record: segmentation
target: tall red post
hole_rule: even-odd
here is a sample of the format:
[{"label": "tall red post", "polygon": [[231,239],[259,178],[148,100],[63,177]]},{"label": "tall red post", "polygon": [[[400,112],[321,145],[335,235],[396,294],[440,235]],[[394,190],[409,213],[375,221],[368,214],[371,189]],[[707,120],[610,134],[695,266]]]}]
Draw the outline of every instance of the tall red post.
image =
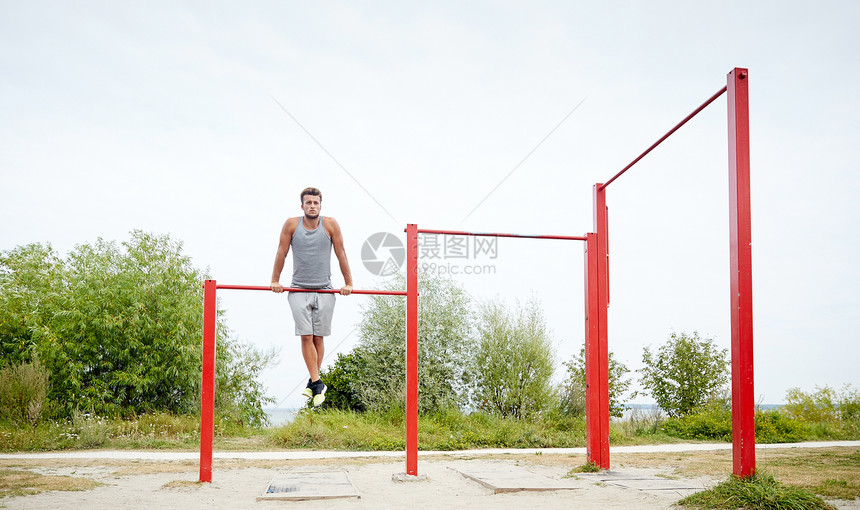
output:
[{"label": "tall red post", "polygon": [[752,269],[751,240],[750,175],[750,148],[748,70],[744,68],[735,68],[727,76],[730,218],[731,357],[732,365],[733,472],[738,477],[749,477],[755,473],[755,405],[753,359]]},{"label": "tall red post", "polygon": [[214,432],[214,400],[215,378],[216,340],[216,317],[217,313],[216,298],[217,285],[215,280],[205,280],[204,285],[204,306],[203,329],[202,362],[202,388],[201,411],[200,446],[200,465],[199,482],[212,482],[212,467]]},{"label": "tall red post", "polygon": [[418,229],[416,224],[408,224],[406,231],[406,332],[406,414],[405,418],[406,438],[406,475],[418,476],[417,463],[418,383],[417,333],[418,327],[418,287],[417,283],[418,267]]},{"label": "tall red post", "polygon": [[587,309],[586,338],[586,372],[587,444],[588,460],[604,470],[610,468],[609,444],[609,425],[608,338],[608,321],[607,312],[609,301],[608,266],[608,226],[605,188],[598,183],[594,187],[594,225],[595,233],[587,235],[586,249],[587,255],[586,305]]},{"label": "tall red post", "polygon": [[587,460],[596,465],[603,465],[602,459],[599,403],[599,352],[599,299],[597,269],[597,236],[593,233],[587,233],[585,248],[585,275],[584,279],[585,299],[585,355],[586,397],[586,438]]}]

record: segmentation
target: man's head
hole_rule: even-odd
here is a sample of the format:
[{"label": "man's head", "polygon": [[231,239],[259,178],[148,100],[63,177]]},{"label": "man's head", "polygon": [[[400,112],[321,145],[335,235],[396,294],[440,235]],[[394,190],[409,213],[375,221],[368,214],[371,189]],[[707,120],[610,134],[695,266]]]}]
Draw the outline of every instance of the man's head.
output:
[{"label": "man's head", "polygon": [[301,206],[307,218],[312,219],[316,219],[319,215],[321,207],[322,194],[320,190],[312,187],[307,187],[301,193]]}]

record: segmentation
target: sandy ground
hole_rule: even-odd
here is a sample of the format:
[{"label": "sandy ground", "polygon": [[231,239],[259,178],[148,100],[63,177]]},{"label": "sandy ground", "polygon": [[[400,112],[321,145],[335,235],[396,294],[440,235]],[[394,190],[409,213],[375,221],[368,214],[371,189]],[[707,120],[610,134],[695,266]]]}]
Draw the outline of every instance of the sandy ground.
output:
[{"label": "sandy ground", "polygon": [[[695,490],[649,490],[645,487],[620,486],[603,481],[591,474],[567,476],[570,469],[585,462],[584,454],[542,454],[435,456],[419,458],[419,473],[426,476],[426,481],[397,482],[392,476],[404,473],[403,459],[381,458],[336,458],[277,460],[255,459],[216,459],[213,469],[213,483],[199,483],[198,464],[195,460],[47,458],[0,458],[0,468],[19,469],[51,475],[62,475],[89,478],[105,485],[85,491],[55,491],[0,499],[0,508],[19,509],[276,509],[434,509],[441,508],[543,509],[597,508],[652,509],[673,507],[674,503]],[[273,478],[303,472],[346,472],[360,498],[301,501],[260,500]],[[552,480],[565,488],[560,490],[500,493],[460,474],[464,471],[491,470],[535,474]],[[627,463],[610,472],[655,482],[658,487],[661,481],[689,487],[708,487],[725,479],[726,474],[693,478],[679,477],[674,467],[643,467]],[[860,509],[860,500],[835,502],[836,507]]]},{"label": "sandy ground", "polygon": [[[539,508],[543,509],[598,508],[668,508],[683,495],[670,491],[657,495],[638,490],[608,485],[583,478],[563,478],[570,467],[552,466],[528,466],[527,470],[564,481],[572,489],[541,492],[519,492],[495,494],[493,490],[463,476],[455,468],[498,468],[499,464],[517,466],[517,461],[473,460],[436,460],[421,462],[418,472],[427,477],[426,481],[398,482],[392,480],[392,475],[404,472],[402,462],[376,462],[360,464],[299,466],[222,468],[214,475],[212,484],[197,482],[198,474],[192,465],[188,471],[139,474],[132,474],[134,467],[97,467],[29,468],[43,473],[83,476],[106,484],[88,491],[65,492],[57,491],[0,500],[0,505],[12,509],[141,509],[164,508],[187,509],[266,509],[270,508],[321,509],[396,509],[481,508],[506,509]],[[277,474],[310,471],[346,471],[360,498],[302,501],[257,501]],[[142,472],[151,471],[155,465],[139,466]]]}]

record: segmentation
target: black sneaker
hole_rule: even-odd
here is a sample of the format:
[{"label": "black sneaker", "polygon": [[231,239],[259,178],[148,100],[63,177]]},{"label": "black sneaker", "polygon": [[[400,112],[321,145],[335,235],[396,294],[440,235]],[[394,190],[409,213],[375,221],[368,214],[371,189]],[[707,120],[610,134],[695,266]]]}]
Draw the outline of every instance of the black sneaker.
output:
[{"label": "black sneaker", "polygon": [[312,379],[309,379],[306,387],[303,391],[301,395],[308,399],[314,398],[313,397],[313,384],[311,380]]},{"label": "black sneaker", "polygon": [[313,396],[313,406],[318,406],[322,404],[325,399],[325,395],[324,395],[327,390],[327,386],[320,380],[311,383],[311,387]]}]

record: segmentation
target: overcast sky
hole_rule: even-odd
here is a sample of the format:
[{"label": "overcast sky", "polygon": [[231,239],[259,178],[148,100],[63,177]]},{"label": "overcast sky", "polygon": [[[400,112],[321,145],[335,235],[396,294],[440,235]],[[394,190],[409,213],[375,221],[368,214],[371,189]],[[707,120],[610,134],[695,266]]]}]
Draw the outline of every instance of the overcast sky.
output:
[{"label": "overcast sky", "polygon": [[[62,253],[99,237],[122,241],[136,228],[183,240],[185,253],[221,283],[267,285],[282,222],[300,214],[298,192],[308,185],[323,189],[323,212],[341,223],[357,288],[375,288],[385,282],[362,264],[361,246],[374,232],[402,235],[407,222],[423,228],[571,235],[592,231],[592,186],[607,180],[722,86],[733,67],[749,67],[752,178],[755,382],[759,402],[781,403],[789,387],[860,385],[860,277],[857,226],[860,221],[860,70],[860,3],[840,1],[676,2],[185,2],[1,2],[0,7],[0,171],[2,175],[0,251],[33,242],[48,243]],[[631,369],[641,368],[642,347],[662,344],[672,332],[696,332],[723,347],[730,345],[726,100],[723,96],[607,189],[610,212],[610,349]],[[583,247],[579,242],[502,239],[493,257],[470,244],[467,258],[421,259],[452,273],[477,301],[498,298],[513,304],[535,296],[543,303],[560,366],[583,345]],[[229,327],[245,342],[281,348],[280,363],[263,380],[281,406],[298,406],[306,375],[284,297],[262,292],[221,291]],[[356,345],[362,295],[338,299],[333,335],[327,341],[329,360]],[[333,263],[335,287],[343,282]]]}]

